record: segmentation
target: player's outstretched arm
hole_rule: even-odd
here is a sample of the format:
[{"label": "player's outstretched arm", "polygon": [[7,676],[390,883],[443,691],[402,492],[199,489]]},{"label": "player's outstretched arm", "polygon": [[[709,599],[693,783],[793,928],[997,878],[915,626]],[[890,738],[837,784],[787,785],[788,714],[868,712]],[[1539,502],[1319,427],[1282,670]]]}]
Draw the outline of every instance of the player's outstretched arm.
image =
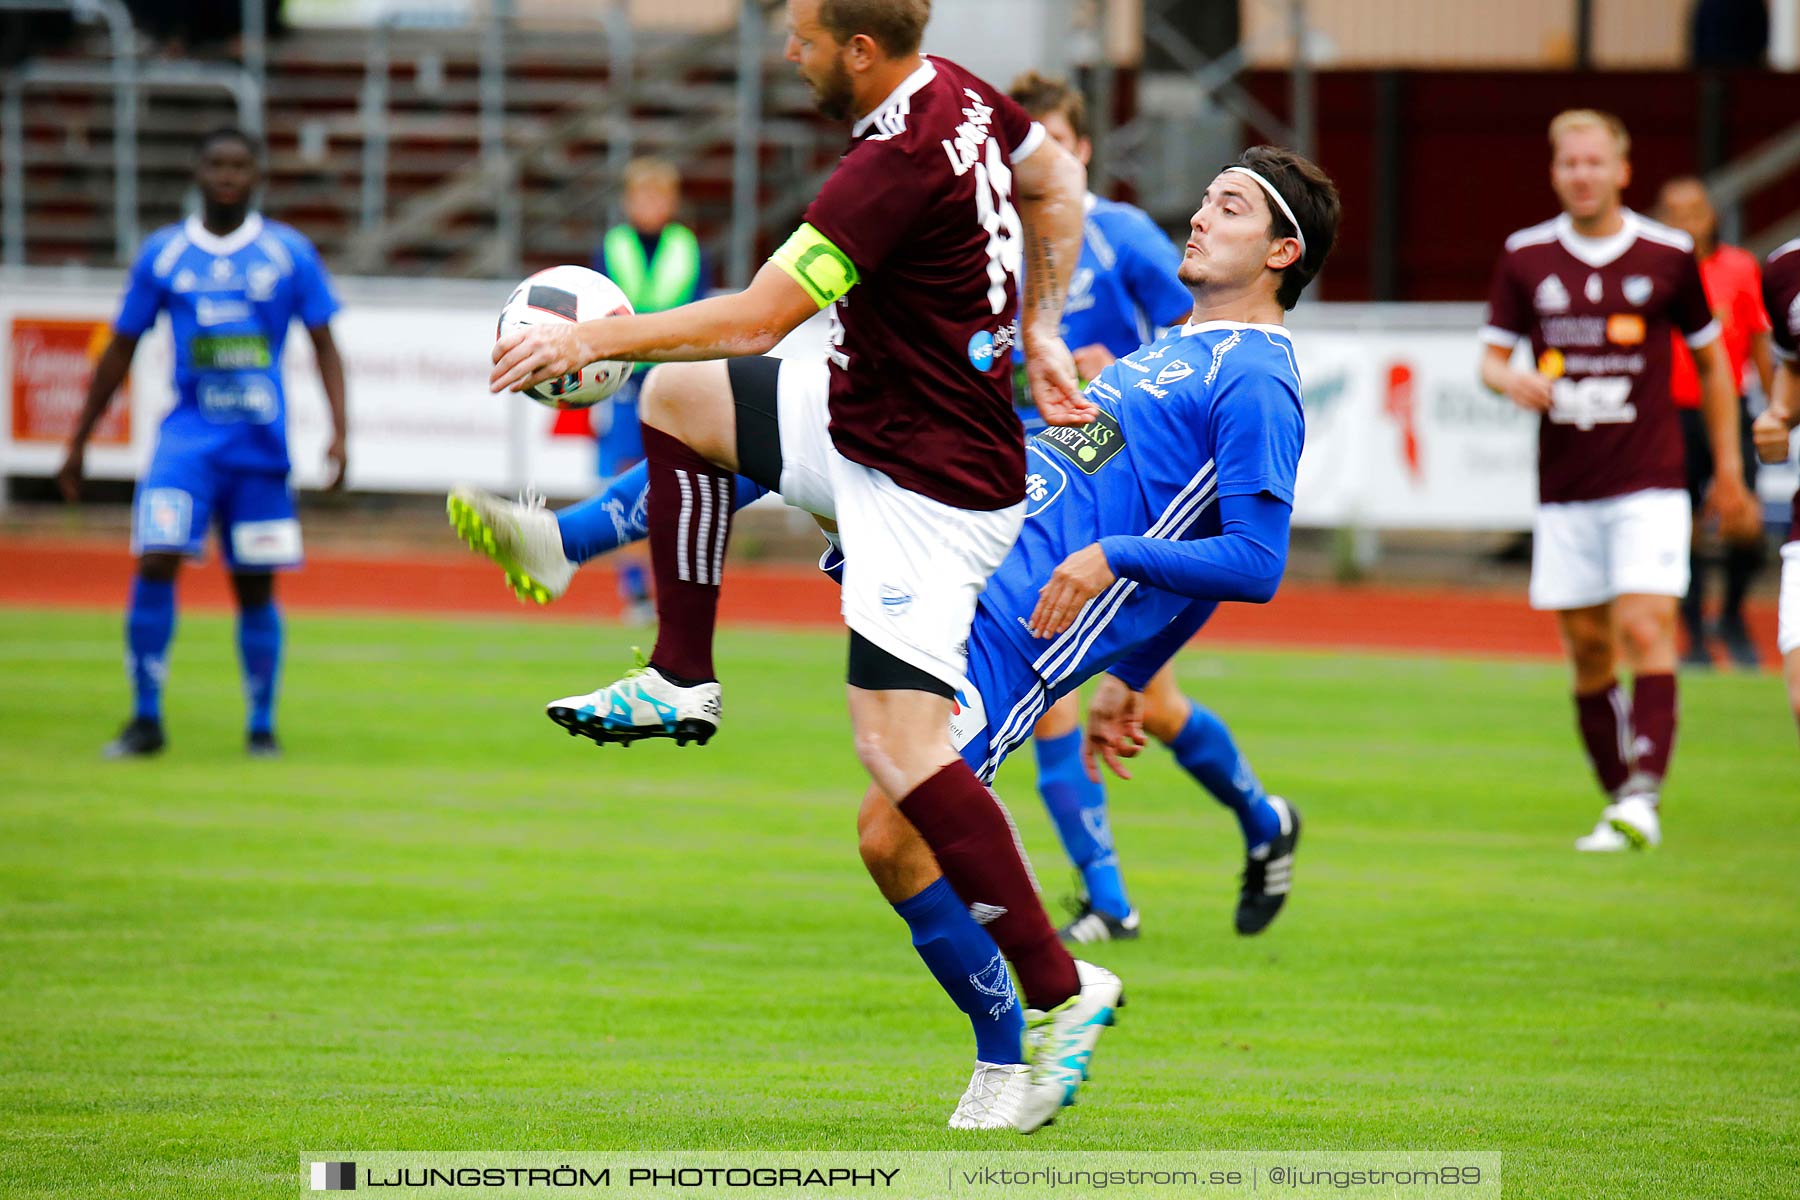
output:
[{"label": "player's outstretched arm", "polygon": [[1483,385],[1491,391],[1505,396],[1523,410],[1542,413],[1549,411],[1552,404],[1552,381],[1536,372],[1522,372],[1510,367],[1512,351],[1510,347],[1486,345],[1480,364],[1480,378]]},{"label": "player's outstretched arm", "polygon": [[659,313],[609,317],[573,325],[536,325],[522,328],[500,339],[493,349],[490,391],[517,391],[575,371],[595,361],[663,362],[700,361],[765,354],[822,306],[787,271],[772,261],[761,268],[748,288],[742,292],[705,299]]},{"label": "player's outstretched arm", "polygon": [[1721,519],[1721,532],[1729,539],[1753,539],[1760,536],[1760,512],[1745,482],[1741,449],[1739,400],[1731,368],[1719,338],[1692,349],[1702,388],[1702,408],[1712,452],[1714,469],[1709,505]]},{"label": "player's outstretched arm", "polygon": [[140,336],[115,332],[99,360],[89,384],[82,411],[68,445],[64,461],[57,474],[58,487],[65,500],[71,504],[79,502],[86,446],[94,430],[129,371]]},{"label": "player's outstretched arm", "polygon": [[314,349],[322,386],[333,421],[333,439],[327,451],[327,459],[333,468],[327,490],[341,490],[345,485],[347,473],[347,404],[344,366],[329,325],[325,323],[308,329]]},{"label": "player's outstretched arm", "polygon": [[1081,250],[1087,175],[1080,162],[1055,142],[1048,139],[1013,169],[1025,245],[1021,334],[1032,398],[1046,421],[1054,425],[1080,425],[1092,422],[1098,410],[1079,393],[1073,359],[1060,337],[1061,318],[1072,274]]}]

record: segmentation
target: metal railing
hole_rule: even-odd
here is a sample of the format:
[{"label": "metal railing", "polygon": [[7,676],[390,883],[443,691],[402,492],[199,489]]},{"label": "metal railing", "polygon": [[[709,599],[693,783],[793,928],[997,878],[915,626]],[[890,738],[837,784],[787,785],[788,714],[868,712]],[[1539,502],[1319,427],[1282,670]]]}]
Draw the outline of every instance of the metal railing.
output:
[{"label": "metal railing", "polygon": [[9,266],[22,266],[26,255],[25,196],[24,93],[31,85],[111,88],[113,103],[113,203],[116,261],[129,262],[139,240],[138,101],[145,90],[223,90],[235,100],[240,127],[256,137],[263,127],[266,32],[262,0],[243,0],[244,67],[188,62],[141,62],[129,12],[119,0],[0,0],[0,11],[65,11],[83,23],[104,22],[110,39],[110,65],[31,59],[6,74],[0,89],[0,149],[5,161],[0,177],[0,203],[4,208],[4,221],[0,225],[0,260]]}]

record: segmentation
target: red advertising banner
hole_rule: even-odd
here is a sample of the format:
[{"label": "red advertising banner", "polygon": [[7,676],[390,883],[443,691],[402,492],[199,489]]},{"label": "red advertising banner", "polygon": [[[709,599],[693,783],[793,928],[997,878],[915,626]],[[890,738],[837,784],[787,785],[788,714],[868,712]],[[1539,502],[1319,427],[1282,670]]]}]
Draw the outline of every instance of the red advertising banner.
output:
[{"label": "red advertising banner", "polygon": [[[11,397],[12,433],[15,441],[65,443],[78,421],[94,365],[112,337],[106,321],[18,317],[11,322]],[[130,445],[129,380],[121,388],[93,434],[91,445]]]}]

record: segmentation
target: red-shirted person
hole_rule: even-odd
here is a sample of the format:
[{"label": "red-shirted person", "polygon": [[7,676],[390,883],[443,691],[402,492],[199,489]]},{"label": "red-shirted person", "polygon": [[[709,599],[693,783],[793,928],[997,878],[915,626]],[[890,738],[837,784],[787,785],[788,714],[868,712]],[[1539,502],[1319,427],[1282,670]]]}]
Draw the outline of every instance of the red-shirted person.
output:
[{"label": "red-shirted person", "polygon": [[[949,742],[953,697],[965,683],[966,643],[979,595],[1016,540],[1025,507],[1024,435],[1012,404],[1011,347],[1023,343],[1032,395],[1049,424],[1087,424],[1095,410],[1076,390],[1073,362],[1057,331],[1082,236],[1086,173],[1010,97],[948,61],[919,54],[930,0],[788,0],[788,55],[828,116],[854,119],[850,146],[794,234],[744,291],[653,314],[531,328],[496,344],[491,387],[516,390],[598,360],[675,361],[646,378],[641,416],[649,474],[648,521],[660,629],[649,663],[613,685],[547,706],[557,724],[602,743],[656,737],[704,741],[719,727],[721,698],[711,652],[735,472],[834,524],[844,553],[843,613],[850,632],[848,698],[857,754],[878,792],[917,827],[959,898],[980,918],[1014,967],[1034,1019],[1032,1087],[1046,1102],[1028,1102],[1016,1127],[1030,1133],[1062,1104],[1061,1069],[1085,1057],[1121,991],[1116,975],[1070,958],[1049,921],[1004,809]],[[829,361],[759,358],[810,315],[833,309]],[[1023,307],[1017,302],[1021,255],[1029,255]]]},{"label": "red-shirted person", "polygon": [[[1769,319],[1763,308],[1758,260],[1746,250],[1718,242],[1716,214],[1703,182],[1692,176],[1671,179],[1660,189],[1656,217],[1693,238],[1705,291],[1721,330],[1720,345],[1730,362],[1732,379],[1740,397],[1744,391],[1746,365],[1754,363],[1765,398],[1773,385]],[[1760,529],[1754,538],[1724,542],[1724,588],[1714,633],[1735,665],[1755,669],[1761,661],[1743,618],[1743,602],[1766,554]],[[1710,445],[1700,410],[1701,384],[1684,339],[1674,335],[1671,391],[1681,422],[1685,446],[1690,506],[1698,518],[1713,471]],[[1691,581],[1680,611],[1689,640],[1682,664],[1706,669],[1712,665],[1703,610],[1707,561],[1698,550],[1698,531],[1690,561]],[[1739,416],[1747,487],[1755,491],[1757,458],[1751,444],[1751,418],[1747,404],[1739,403]]]},{"label": "red-shirted person", "polygon": [[[1771,319],[1777,364],[1768,407],[1753,425],[1758,456],[1767,463],[1783,462],[1789,457],[1790,433],[1800,425],[1800,238],[1778,247],[1768,258],[1762,282],[1766,312]],[[1788,543],[1784,544],[1779,608],[1778,643],[1790,703],[1796,719],[1800,724],[1800,491],[1796,493]]]},{"label": "red-shirted person", "polygon": [[[1510,236],[1492,282],[1481,369],[1482,383],[1541,416],[1539,447],[1540,507],[1535,527],[1531,604],[1555,612],[1573,671],[1579,730],[1608,803],[1593,831],[1575,843],[1580,850],[1611,851],[1660,843],[1658,801],[1676,737],[1676,607],[1687,588],[1691,526],[1679,423],[1669,393],[1671,334],[1678,331],[1693,351],[1703,384],[1703,408],[1714,451],[1713,500],[1728,533],[1740,533],[1756,519],[1743,479],[1735,389],[1688,236],[1633,213],[1620,201],[1629,177],[1627,132],[1615,116],[1571,109],[1550,123],[1551,181],[1563,214]],[[1529,339],[1534,365],[1522,371],[1509,365],[1516,344]],[[1621,659],[1635,677],[1629,703],[1617,679]]]}]

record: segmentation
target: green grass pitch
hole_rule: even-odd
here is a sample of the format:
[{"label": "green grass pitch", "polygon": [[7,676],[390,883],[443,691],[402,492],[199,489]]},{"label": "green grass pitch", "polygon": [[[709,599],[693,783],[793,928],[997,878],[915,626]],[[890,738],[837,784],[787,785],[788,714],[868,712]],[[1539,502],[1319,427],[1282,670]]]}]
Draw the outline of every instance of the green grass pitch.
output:
[{"label": "green grass pitch", "polygon": [[[842,712],[840,635],[733,631],[721,640],[727,725],[711,748],[596,749],[544,721],[544,701],[594,686],[628,658],[629,631],[527,621],[291,618],[279,763],[245,762],[229,618],[183,615],[169,685],[170,752],[154,763],[98,762],[125,709],[117,614],[0,611],[0,1195],[23,1197],[293,1195],[296,1154],[307,1147],[524,1150],[969,1148],[943,1127],[972,1059],[968,1030],[913,957],[904,929],[862,874],[853,843],[859,780]],[[1289,908],[1264,938],[1238,940],[1228,924],[1240,854],[1235,824],[1153,748],[1114,795],[1116,832],[1146,938],[1093,953],[1125,976],[1132,1004],[1100,1048],[1083,1102],[1030,1149],[1502,1150],[1509,1197],[1800,1195],[1800,832],[1794,733],[1774,676],[1688,679],[1663,851],[1636,857],[1578,857],[1569,846],[1598,813],[1557,666],[1209,649],[1182,658],[1184,684],[1226,716],[1269,785],[1300,803],[1309,824]],[[1060,850],[1035,798],[1028,752],[999,781],[1052,896],[1067,890]]]}]

